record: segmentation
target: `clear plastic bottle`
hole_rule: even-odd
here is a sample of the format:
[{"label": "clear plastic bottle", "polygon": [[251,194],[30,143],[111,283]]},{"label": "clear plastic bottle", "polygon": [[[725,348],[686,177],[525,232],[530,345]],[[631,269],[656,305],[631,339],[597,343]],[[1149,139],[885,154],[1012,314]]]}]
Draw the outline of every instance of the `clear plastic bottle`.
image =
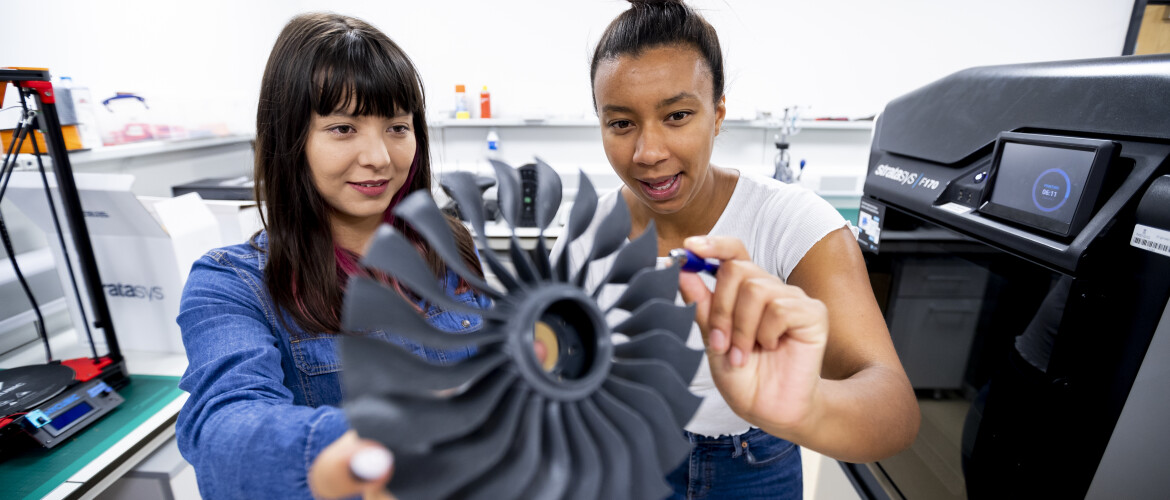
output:
[{"label": "clear plastic bottle", "polygon": [[82,86],[76,86],[70,76],[60,76],[54,83],[54,89],[56,93],[58,115],[66,141],[66,145],[68,150],[85,149],[91,149],[102,145],[100,136],[96,129],[94,114],[90,103],[89,90]]},{"label": "clear plastic bottle", "polygon": [[[88,149],[99,148],[103,146],[98,120],[90,89],[84,85],[74,82],[70,77],[69,86],[71,100],[74,110],[83,148]],[[63,80],[68,77],[62,77]]]},{"label": "clear plastic bottle", "polygon": [[57,78],[53,85],[57,95],[57,111],[61,125],[75,125],[78,123],[72,95],[73,83],[72,78],[68,76],[62,76]]},{"label": "clear plastic bottle", "polygon": [[491,159],[500,160],[500,154],[499,145],[500,141],[498,133],[495,128],[490,128],[486,138],[487,149],[487,157]]},{"label": "clear plastic bottle", "polygon": [[456,99],[455,106],[455,119],[470,119],[470,114],[468,111],[465,96],[465,86],[461,84],[456,85],[455,94]]}]

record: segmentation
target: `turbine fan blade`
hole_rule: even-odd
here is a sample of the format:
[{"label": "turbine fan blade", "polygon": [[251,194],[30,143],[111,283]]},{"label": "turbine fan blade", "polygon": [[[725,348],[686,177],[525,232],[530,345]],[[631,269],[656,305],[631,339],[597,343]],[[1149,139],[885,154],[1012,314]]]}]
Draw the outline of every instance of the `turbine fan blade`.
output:
[{"label": "turbine fan blade", "polygon": [[478,346],[503,341],[506,337],[505,332],[493,331],[479,331],[462,334],[451,333],[437,329],[424,319],[421,312],[417,310],[397,292],[386,287],[370,278],[356,276],[351,278],[347,290],[347,296],[342,308],[342,327],[348,331],[372,331],[379,330],[390,332],[420,344],[439,349],[449,349],[474,345]]},{"label": "turbine fan blade", "polygon": [[671,266],[660,270],[651,268],[643,269],[632,278],[620,297],[608,309],[618,308],[629,311],[654,299],[670,300],[674,299],[679,289],[679,270],[677,266]]},{"label": "turbine fan blade", "polygon": [[536,283],[539,274],[529,256],[522,250],[516,237],[515,228],[520,222],[522,207],[521,199],[522,195],[521,184],[517,171],[510,166],[497,160],[489,159],[490,163],[496,172],[497,176],[497,198],[501,211],[511,230],[510,249],[510,255],[517,274],[526,283]]},{"label": "turbine fan blade", "polygon": [[626,242],[631,228],[631,222],[629,210],[622,198],[619,196],[615,203],[613,208],[598,225],[594,237],[593,246],[574,280],[576,286],[581,287],[588,273],[589,263],[594,260],[603,258],[611,254]]},{"label": "turbine fan blade", "polygon": [[467,267],[461,256],[446,220],[428,193],[423,191],[417,191],[402,199],[392,213],[408,222],[442,259],[448,267],[474,287],[496,299],[502,298],[504,294],[479,277]]},{"label": "turbine fan blade", "polygon": [[629,381],[653,388],[666,399],[677,426],[681,428],[686,425],[697,410],[702,399],[692,394],[689,390],[687,381],[682,380],[667,363],[653,359],[627,360],[615,359],[612,368],[612,374]]},{"label": "turbine fan blade", "polygon": [[633,487],[631,474],[633,469],[632,452],[620,432],[601,412],[590,400],[582,400],[579,404],[580,415],[588,428],[594,443],[598,444],[603,470],[600,495],[596,498],[606,499],[625,498],[637,498],[631,496]]},{"label": "turbine fan blade", "polygon": [[568,443],[564,428],[561,407],[557,402],[549,401],[546,405],[543,423],[542,456],[538,471],[526,490],[519,498],[561,499],[568,488],[570,472],[575,465],[570,462],[571,458],[568,448]]},{"label": "turbine fan blade", "polygon": [[485,215],[483,209],[483,200],[476,182],[474,174],[465,171],[445,172],[439,182],[449,196],[455,201],[460,213],[472,226],[478,237],[484,238]]},{"label": "turbine fan blade", "polygon": [[614,498],[614,496],[600,497],[602,480],[609,480],[603,473],[604,466],[601,461],[601,455],[576,406],[571,404],[563,405],[563,411],[571,456],[571,462],[574,474],[574,486],[565,496],[565,500],[594,500],[600,498]]},{"label": "turbine fan blade", "polygon": [[430,363],[388,342],[379,339],[364,337],[345,336],[341,338],[339,347],[341,362],[347,369],[341,374],[345,394],[351,397],[367,395],[382,396],[404,396],[431,399],[446,399],[463,393],[487,374],[508,360],[506,355],[493,351],[450,365],[441,366]]},{"label": "turbine fan blade", "polygon": [[[498,255],[485,244],[482,247],[484,251],[479,252],[495,275],[510,292],[524,289],[523,281],[519,280],[512,275],[512,270],[499,261]],[[520,270],[520,265],[515,268]]]},{"label": "turbine fan blade", "polygon": [[510,498],[519,498],[520,494],[531,481],[537,469],[541,454],[542,431],[541,427],[542,411],[545,401],[541,396],[533,396],[528,400],[524,415],[516,435],[503,459],[493,465],[493,469],[479,476],[475,482],[466,486],[456,493],[455,498],[492,500]]},{"label": "turbine fan blade", "polygon": [[[495,252],[491,251],[485,232],[485,218],[483,212],[483,202],[473,174],[461,171],[444,174],[442,180],[443,186],[460,209],[460,213],[467,217],[475,232],[480,248],[485,250],[479,253],[488,266],[506,288],[511,291],[524,288],[512,275],[512,272],[500,262]],[[463,207],[473,207],[467,210]]]},{"label": "turbine fan blade", "polygon": [[533,263],[528,253],[523,250],[518,239],[514,233],[510,236],[509,251],[512,262],[520,279],[531,284],[537,284],[540,280],[540,274],[536,267]]},{"label": "turbine fan blade", "polygon": [[553,279],[551,265],[549,259],[550,251],[544,243],[544,233],[542,229],[536,241],[535,251],[538,256],[535,262],[543,280],[549,281]]},{"label": "turbine fan blade", "polygon": [[588,227],[591,222],[596,209],[597,201],[597,197],[595,189],[583,171],[580,171],[579,180],[578,191],[574,200],[574,204],[570,212],[570,217],[567,225],[569,238],[574,240],[581,236]]},{"label": "turbine fan blade", "polygon": [[[536,244],[536,254],[540,256],[549,256],[544,240],[544,232],[553,221],[560,207],[562,199],[562,181],[554,169],[540,158],[536,156],[537,178],[536,218],[539,232]],[[552,279],[551,269],[547,258],[538,258],[536,263],[543,279],[547,280]]]},{"label": "turbine fan blade", "polygon": [[537,156],[535,160],[537,189],[535,215],[537,226],[542,232],[552,222],[560,206],[562,194],[562,184],[559,176],[553,168]]},{"label": "turbine fan blade", "polygon": [[[569,265],[568,258],[570,245],[579,238],[589,226],[596,210],[597,198],[595,190],[583,171],[580,172],[578,189],[563,236],[567,236],[566,244],[562,248],[561,254],[558,258],[556,272],[558,280],[564,282],[569,282]],[[588,260],[583,264],[588,265]]]},{"label": "turbine fan blade", "polygon": [[671,332],[664,330],[653,330],[633,337],[630,341],[615,346],[614,351],[615,357],[627,360],[638,359],[657,359],[669,364],[678,376],[685,381],[692,380],[703,358],[703,351],[690,349]]},{"label": "turbine fan blade", "polygon": [[[605,391],[651,422],[661,423],[670,421],[673,417],[667,408],[667,404],[663,396],[641,385],[610,377],[604,384]],[[678,429],[663,425],[649,425],[650,429],[654,436],[654,441],[659,467],[664,473],[673,470],[688,456],[691,447],[689,442]]]},{"label": "turbine fan blade", "polygon": [[514,232],[514,228],[519,224],[521,208],[520,179],[515,169],[507,164],[490,158],[489,162],[496,172],[497,178],[497,199],[502,215]]},{"label": "turbine fan blade", "polygon": [[653,329],[664,329],[671,332],[684,343],[688,338],[694,320],[694,305],[678,306],[672,301],[660,299],[653,299],[634,310],[630,316],[612,328],[613,332],[626,334],[632,337],[643,332]]},{"label": "turbine fan blade", "polygon": [[387,399],[370,396],[359,397],[344,405],[346,415],[351,425],[361,436],[379,441],[390,449],[396,451],[420,453],[429,452],[435,443],[466,435],[480,427],[499,403],[505,391],[518,375],[508,370],[500,370],[488,376],[461,395],[443,400],[411,399]]},{"label": "turbine fan blade", "polygon": [[416,454],[398,453],[395,462],[395,474],[388,486],[399,500],[439,498],[447,498],[460,488],[471,483],[474,479],[500,462],[517,432],[526,400],[530,391],[526,388],[516,387],[509,391],[499,409],[491,417],[485,425],[463,439],[438,445],[428,453]]},{"label": "turbine fan blade", "polygon": [[672,491],[665,481],[665,476],[669,471],[658,468],[658,457],[654,450],[653,435],[649,425],[638,414],[603,391],[599,391],[592,396],[592,400],[617,428],[631,451],[632,476],[638,479],[632,482],[632,499],[665,498]]},{"label": "turbine fan blade", "polygon": [[426,262],[422,259],[414,245],[407,240],[398,230],[387,224],[383,224],[378,229],[362,263],[367,266],[376,268],[395,278],[412,291],[427,301],[443,309],[464,312],[502,320],[507,318],[497,311],[490,309],[482,309],[452,300],[448,294],[439,286],[439,279],[432,274]]},{"label": "turbine fan blade", "polygon": [[638,272],[647,268],[652,268],[656,265],[657,249],[657,242],[655,222],[651,220],[643,234],[633,240],[619,250],[607,275],[595,289],[593,295],[595,301],[605,284],[616,283],[626,283]]}]

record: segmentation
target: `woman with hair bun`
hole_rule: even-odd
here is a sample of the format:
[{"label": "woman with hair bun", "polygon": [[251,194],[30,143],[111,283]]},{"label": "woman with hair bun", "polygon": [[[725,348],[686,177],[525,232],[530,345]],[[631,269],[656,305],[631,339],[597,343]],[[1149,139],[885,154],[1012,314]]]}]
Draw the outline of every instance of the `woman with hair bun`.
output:
[{"label": "woman with hair bun", "polygon": [[[340,311],[345,283],[352,274],[388,280],[359,266],[359,260],[380,224],[389,223],[417,244],[435,276],[455,300],[486,308],[488,300],[451,272],[410,228],[390,214],[397,203],[412,191],[430,191],[431,173],[422,81],[409,57],[382,32],[359,19],[333,14],[304,14],[291,19],[277,39],[261,81],[255,147],[256,198],[264,205],[264,228],[245,243],[212,251],[193,264],[177,316],[190,363],[179,385],[190,394],[175,425],[180,452],[194,466],[203,498],[337,498],[355,495],[384,496],[393,457],[377,443],[361,440],[350,429],[341,408],[340,370],[336,347],[341,332]],[[419,310],[435,326],[455,333],[477,329],[482,317],[447,311],[416,300]],[[439,351],[419,346],[389,332],[361,333],[403,345],[436,364],[469,357],[469,350]],[[469,269],[480,270],[476,249],[466,229],[456,219],[447,220]]]},{"label": "woman with hair bun", "polygon": [[[597,210],[604,214],[616,203],[626,203],[632,216],[631,240],[655,223],[660,258],[673,248],[685,247],[702,257],[723,260],[716,278],[684,273],[680,278],[681,299],[698,306],[689,346],[706,349],[707,359],[691,382],[691,391],[705,399],[685,432],[694,447],[689,458],[666,478],[676,498],[802,498],[802,480],[799,447],[804,446],[842,461],[867,462],[893,455],[913,443],[920,422],[917,403],[872,292],[853,229],[828,203],[801,187],[709,164],[726,111],[722,54],[715,29],[682,1],[631,0],[632,6],[612,21],[596,46],[589,71],[607,159],[624,184],[599,200]],[[597,228],[592,227],[569,248],[570,269],[582,266]],[[613,257],[589,263],[590,288],[596,287],[613,261]],[[623,287],[610,285],[600,295],[603,304],[619,296]]]}]

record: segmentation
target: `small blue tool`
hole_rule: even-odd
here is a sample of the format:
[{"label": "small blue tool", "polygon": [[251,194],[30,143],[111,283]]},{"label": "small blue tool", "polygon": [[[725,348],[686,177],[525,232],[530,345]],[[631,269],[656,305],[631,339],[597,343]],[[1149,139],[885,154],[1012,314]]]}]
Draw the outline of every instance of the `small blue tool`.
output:
[{"label": "small blue tool", "polygon": [[670,250],[668,255],[674,264],[679,267],[681,271],[696,273],[703,272],[713,276],[718,272],[720,264],[718,260],[714,259],[705,259],[701,258],[689,250],[679,248]]}]

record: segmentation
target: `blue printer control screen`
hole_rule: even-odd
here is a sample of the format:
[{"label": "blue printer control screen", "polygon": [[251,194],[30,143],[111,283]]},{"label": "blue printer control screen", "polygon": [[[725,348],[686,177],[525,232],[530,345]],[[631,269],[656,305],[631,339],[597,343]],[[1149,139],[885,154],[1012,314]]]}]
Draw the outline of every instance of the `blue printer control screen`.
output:
[{"label": "blue printer control screen", "polygon": [[989,199],[992,203],[1029,213],[1064,224],[1071,223],[1094,162],[1096,151],[1009,142],[1004,142],[994,189]]}]

